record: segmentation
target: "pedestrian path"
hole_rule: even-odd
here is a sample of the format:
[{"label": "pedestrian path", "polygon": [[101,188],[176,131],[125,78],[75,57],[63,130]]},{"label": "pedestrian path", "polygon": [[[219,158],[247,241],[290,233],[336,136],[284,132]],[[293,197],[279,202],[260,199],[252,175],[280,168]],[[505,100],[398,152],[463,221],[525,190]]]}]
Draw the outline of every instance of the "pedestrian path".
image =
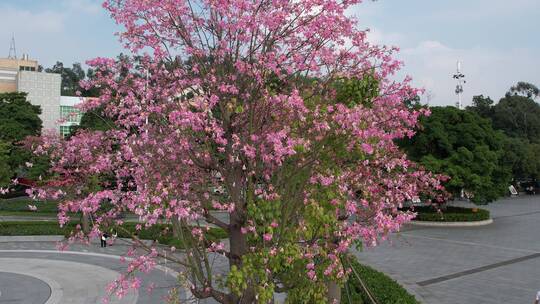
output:
[{"label": "pedestrian path", "polygon": [[410,227],[393,236],[390,243],[355,253],[360,261],[388,274],[396,279],[416,295],[425,304],[447,304],[470,303],[480,304],[497,303],[532,303],[536,292],[540,287],[540,222],[537,217],[540,212],[540,196],[525,196],[523,197],[504,199],[483,207],[490,210],[494,221],[491,225],[476,227],[454,228]]}]

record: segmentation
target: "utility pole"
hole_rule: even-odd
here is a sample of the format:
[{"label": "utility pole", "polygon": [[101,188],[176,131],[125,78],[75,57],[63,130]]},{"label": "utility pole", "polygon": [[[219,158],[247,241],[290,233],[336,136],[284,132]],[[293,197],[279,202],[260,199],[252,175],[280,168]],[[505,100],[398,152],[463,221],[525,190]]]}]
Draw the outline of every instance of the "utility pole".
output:
[{"label": "utility pole", "polygon": [[16,47],[14,34],[12,34],[12,37],[10,47],[8,58],[11,59],[17,59]]},{"label": "utility pole", "polygon": [[462,102],[463,84],[467,82],[464,79],[465,75],[461,73],[461,63],[458,59],[457,64],[457,70],[456,74],[453,75],[453,78],[457,80],[457,83],[455,91],[458,97],[458,102],[457,100],[456,106],[458,109],[462,109]]}]

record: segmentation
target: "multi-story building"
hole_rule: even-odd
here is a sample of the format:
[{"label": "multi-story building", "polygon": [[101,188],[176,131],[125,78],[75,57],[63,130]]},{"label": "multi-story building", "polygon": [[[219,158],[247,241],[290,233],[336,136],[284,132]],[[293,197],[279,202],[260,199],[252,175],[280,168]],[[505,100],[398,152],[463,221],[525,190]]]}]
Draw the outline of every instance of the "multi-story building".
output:
[{"label": "multi-story building", "polygon": [[19,59],[9,58],[0,58],[0,92],[17,92],[17,76],[20,71],[38,71],[38,62],[34,60],[29,60],[27,55],[23,55],[23,58]]},{"label": "multi-story building", "polygon": [[59,74],[22,70],[18,72],[17,79],[17,91],[27,93],[27,100],[32,104],[40,106],[42,112],[40,116],[44,129],[58,129],[57,122],[60,118],[60,113],[59,106],[61,93],[60,89],[61,85],[61,78]]},{"label": "multi-story building", "polygon": [[32,104],[40,106],[42,111],[40,117],[43,123],[43,129],[54,129],[64,136],[68,134],[72,126],[79,124],[81,116],[79,110],[74,106],[82,101],[80,97],[75,97],[61,96],[61,74],[39,72],[39,66],[37,60],[30,60],[26,54],[21,59],[13,58],[0,58],[0,93],[13,92],[24,92],[28,94],[27,98]]}]

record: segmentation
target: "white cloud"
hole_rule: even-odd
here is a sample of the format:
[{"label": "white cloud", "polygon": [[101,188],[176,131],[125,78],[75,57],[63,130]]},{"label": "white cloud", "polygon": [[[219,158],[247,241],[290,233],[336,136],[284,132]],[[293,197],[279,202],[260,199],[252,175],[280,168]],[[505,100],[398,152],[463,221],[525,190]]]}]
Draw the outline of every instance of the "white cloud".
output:
[{"label": "white cloud", "polygon": [[[425,40],[415,43],[405,35],[397,32],[385,32],[374,26],[368,36],[369,41],[376,44],[395,45],[407,45],[411,47],[403,47],[396,57],[406,64],[397,76],[401,78],[407,75],[412,76],[414,85],[425,89],[426,93],[422,101],[435,105],[453,105],[458,100],[454,92],[456,83],[452,76],[456,71],[456,63],[459,59],[462,63],[462,71],[466,76],[467,82],[464,86],[463,105],[470,105],[473,96],[482,94],[491,96],[497,102],[512,85],[519,81],[525,81],[540,85],[540,59],[537,55],[538,50],[530,48],[521,48],[499,49],[483,47],[459,48],[453,48],[437,40]],[[519,0],[523,2],[528,0]]]},{"label": "white cloud", "polygon": [[376,27],[370,27],[369,32],[367,38],[370,43],[381,45],[379,44],[387,45],[391,45],[391,46],[395,45],[400,46],[405,40],[405,36],[399,33],[394,32],[390,33],[389,32],[385,32]]},{"label": "white cloud", "polygon": [[353,15],[358,18],[361,22],[365,19],[367,19],[377,15],[380,14],[381,7],[370,1],[366,1],[359,5],[355,5],[351,7],[347,10],[346,14],[350,16]]},{"label": "white cloud", "polygon": [[102,0],[56,0],[38,1],[40,5],[20,5],[13,3],[4,3],[4,0],[0,0],[0,57],[6,57],[8,53],[12,32],[15,36],[17,51],[17,55],[29,54],[31,58],[38,60],[43,66],[50,67],[57,61],[61,61],[68,65],[74,62],[84,63],[88,59],[100,56],[114,56],[122,50],[113,33],[116,29],[114,23],[107,15],[106,11],[100,7]]},{"label": "white cloud", "polygon": [[2,15],[0,19],[0,27],[4,32],[29,33],[56,33],[61,32],[64,28],[64,15],[60,13],[48,10],[39,12],[33,12],[21,9],[17,9],[7,6],[0,6],[0,10]]},{"label": "white cloud", "polygon": [[522,49],[498,50],[487,48],[456,49],[449,47],[438,41],[424,41],[412,48],[404,49],[399,56],[405,63],[404,73],[412,76],[416,85],[424,88],[433,95],[430,103],[437,105],[443,105],[454,104],[456,97],[454,93],[455,83],[451,76],[455,73],[457,60],[462,61],[462,71],[466,76],[467,82],[464,87],[464,105],[471,104],[472,96],[482,94],[491,96],[495,101],[503,96],[510,86],[519,81],[525,81],[540,84],[540,77],[537,72],[540,68],[540,60],[534,51],[529,49]]},{"label": "white cloud", "polygon": [[[519,81],[527,81],[540,85],[540,59],[539,55],[540,46],[534,36],[534,29],[538,27],[540,0],[461,0],[450,2],[413,0],[407,5],[398,0],[394,1],[389,0],[373,2],[369,0],[349,12],[360,19],[360,25],[374,24],[367,40],[375,44],[396,45],[401,47],[401,52],[396,56],[406,64],[397,77],[408,75],[413,77],[413,83],[418,87],[422,87],[431,94],[430,103],[436,105],[447,105],[454,104],[457,98],[454,92],[456,83],[452,77],[456,69],[456,61],[461,59],[467,82],[464,87],[464,105],[471,104],[472,96],[480,94],[488,95],[497,101],[514,84]],[[402,15],[400,10],[407,10]]]},{"label": "white cloud", "polygon": [[89,14],[96,14],[100,13],[104,10],[101,5],[102,0],[64,0],[64,4],[68,9],[69,10],[75,12],[83,12]]},{"label": "white cloud", "polygon": [[0,5],[1,16],[0,21],[0,27],[2,31],[11,34],[12,32],[20,35],[35,34],[44,34],[59,33],[65,30],[70,17],[84,14],[95,14],[103,12],[100,0],[63,0],[61,3],[64,9],[59,10],[51,10],[33,11],[8,5]]}]

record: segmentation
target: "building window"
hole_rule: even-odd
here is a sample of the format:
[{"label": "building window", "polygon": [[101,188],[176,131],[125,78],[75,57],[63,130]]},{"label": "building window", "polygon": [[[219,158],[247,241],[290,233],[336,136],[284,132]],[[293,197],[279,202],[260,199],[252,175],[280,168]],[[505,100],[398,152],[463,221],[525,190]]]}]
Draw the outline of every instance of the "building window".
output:
[{"label": "building window", "polygon": [[70,135],[71,133],[72,126],[60,126],[60,132],[61,136],[65,138],[66,137]]},{"label": "building window", "polygon": [[60,118],[66,122],[80,123],[80,122],[82,115],[79,109],[76,108],[71,106],[60,106]]}]

